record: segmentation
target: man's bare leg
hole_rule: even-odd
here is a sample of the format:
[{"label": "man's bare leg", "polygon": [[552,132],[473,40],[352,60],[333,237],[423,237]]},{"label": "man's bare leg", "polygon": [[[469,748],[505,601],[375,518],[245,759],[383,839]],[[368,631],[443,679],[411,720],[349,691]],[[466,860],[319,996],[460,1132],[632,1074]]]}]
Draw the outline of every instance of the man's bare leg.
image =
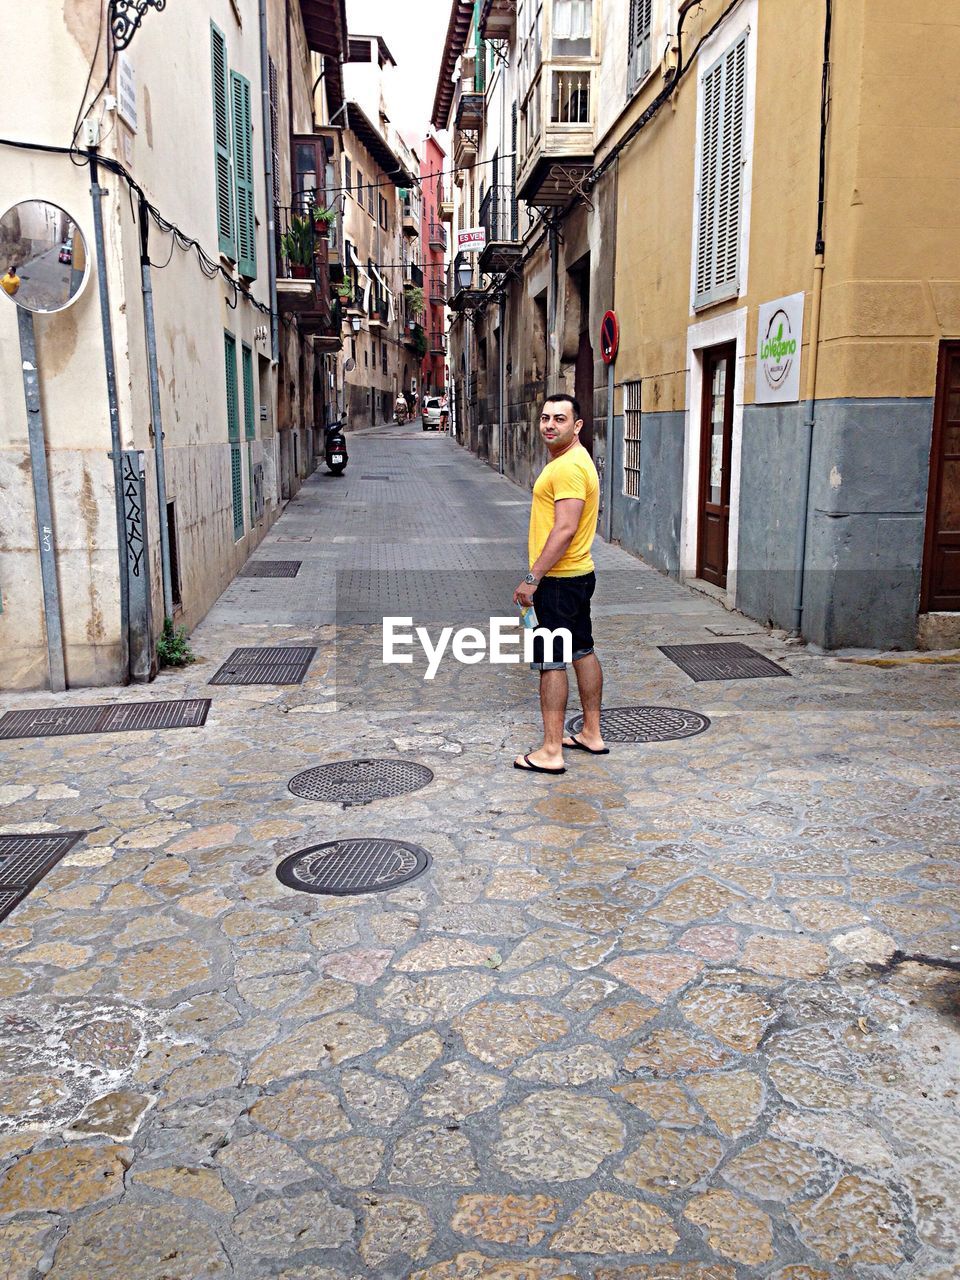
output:
[{"label": "man's bare leg", "polygon": [[[528,754],[532,763],[548,768],[561,768],[564,764],[562,748],[564,721],[569,689],[566,669],[540,671],[540,699],[544,730],[543,746]],[[517,762],[523,765],[523,755],[517,757]]]},{"label": "man's bare leg", "polygon": [[[591,653],[574,662],[574,667],[583,714],[583,727],[577,735],[578,739],[593,750],[600,750],[605,746],[600,729],[600,718],[603,684],[602,667],[595,653]],[[572,746],[572,739],[568,736],[563,741],[564,745]]]}]

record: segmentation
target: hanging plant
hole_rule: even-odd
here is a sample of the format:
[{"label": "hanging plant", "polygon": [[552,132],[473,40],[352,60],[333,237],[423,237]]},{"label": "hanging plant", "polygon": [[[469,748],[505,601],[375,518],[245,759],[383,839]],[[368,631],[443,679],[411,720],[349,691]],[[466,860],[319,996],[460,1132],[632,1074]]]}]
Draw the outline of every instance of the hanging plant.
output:
[{"label": "hanging plant", "polygon": [[418,315],[423,312],[424,302],[424,292],[421,287],[413,285],[406,285],[404,289],[404,294],[408,310],[411,314]]},{"label": "hanging plant", "polygon": [[315,224],[319,227],[320,225],[328,227],[336,221],[337,215],[336,207],[322,208],[315,206],[313,212]]},{"label": "hanging plant", "polygon": [[428,351],[428,341],[424,330],[418,325],[414,333],[414,350],[420,359],[424,358]]}]

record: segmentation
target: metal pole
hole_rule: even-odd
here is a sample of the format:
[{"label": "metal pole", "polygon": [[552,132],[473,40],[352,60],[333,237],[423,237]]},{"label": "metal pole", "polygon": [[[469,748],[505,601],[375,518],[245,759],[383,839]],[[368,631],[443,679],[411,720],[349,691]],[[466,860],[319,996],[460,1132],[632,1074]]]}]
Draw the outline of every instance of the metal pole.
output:
[{"label": "metal pole", "polygon": [[505,414],[506,396],[506,305],[507,297],[505,292],[501,292],[499,296],[500,323],[499,344],[499,397],[498,468],[499,474],[504,475]]},{"label": "metal pole", "polygon": [[267,0],[260,0],[259,7],[260,37],[261,85],[264,150],[265,198],[267,217],[268,264],[269,293],[271,310],[271,346],[272,358],[275,363],[279,360],[279,332],[276,282],[277,278],[276,247],[276,215],[274,200],[273,138],[270,92],[269,59],[267,39]]},{"label": "metal pole", "polygon": [[165,619],[173,617],[173,598],[165,474],[164,439],[162,424],[152,283],[149,253],[149,216],[145,198],[140,196],[141,275],[151,416],[153,424],[157,491],[164,614]]},{"label": "metal pole", "polygon": [[49,688],[57,693],[66,689],[63,647],[61,606],[57,579],[52,515],[42,413],[40,398],[33,314],[19,306],[17,311],[33,485],[38,535],[47,654]]},{"label": "metal pole", "polygon": [[607,410],[605,455],[607,475],[606,480],[606,506],[604,522],[604,538],[608,542],[612,539],[613,478],[615,455],[614,430],[614,363],[607,364]]},{"label": "metal pole", "polygon": [[91,178],[91,190],[94,223],[99,300],[102,327],[111,439],[111,458],[114,476],[119,572],[121,683],[129,682],[129,585],[127,575],[127,557],[124,515],[122,456],[116,371],[105,250],[101,201],[106,192],[98,183],[97,152],[91,147],[88,151]]}]

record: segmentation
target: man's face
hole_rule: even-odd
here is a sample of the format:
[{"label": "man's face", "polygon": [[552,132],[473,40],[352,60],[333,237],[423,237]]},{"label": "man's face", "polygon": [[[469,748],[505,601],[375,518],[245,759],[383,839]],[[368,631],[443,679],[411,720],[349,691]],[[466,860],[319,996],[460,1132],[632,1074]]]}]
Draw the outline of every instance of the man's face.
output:
[{"label": "man's face", "polygon": [[583,426],[582,419],[575,419],[572,404],[567,400],[547,400],[543,406],[539,424],[541,436],[549,446],[564,448],[573,443]]}]

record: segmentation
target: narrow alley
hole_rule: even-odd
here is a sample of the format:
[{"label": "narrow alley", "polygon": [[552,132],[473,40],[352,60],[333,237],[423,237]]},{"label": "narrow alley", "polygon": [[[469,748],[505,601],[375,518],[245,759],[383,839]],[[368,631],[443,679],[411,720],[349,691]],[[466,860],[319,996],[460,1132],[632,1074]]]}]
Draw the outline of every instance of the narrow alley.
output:
[{"label": "narrow alley", "polygon": [[[79,833],[74,845],[0,927],[0,1274],[13,1280],[265,1280],[566,1280],[841,1280],[950,1280],[960,1245],[960,1175],[956,1159],[960,942],[958,666],[916,663],[885,666],[814,654],[597,540],[596,634],[609,708],[669,709],[621,715],[608,758],[572,753],[562,779],[521,775],[510,763],[539,740],[536,677],[524,667],[448,662],[427,682],[422,654],[409,666],[383,664],[381,617],[394,611],[428,627],[514,613],[510,594],[524,570],[529,494],[442,436],[412,426],[352,434],[345,476],[310,476],[246,565],[299,561],[296,577],[237,577],[190,638],[199,661],[144,688],[68,690],[55,707],[210,699],[197,727],[70,735],[48,719],[46,736],[0,740],[0,833]],[[334,896],[297,891],[276,874],[289,855],[346,840],[397,843],[408,880],[390,891]],[[659,646],[742,642],[776,664],[769,678],[692,680]],[[317,649],[301,684],[249,683],[235,648]],[[350,784],[295,777],[326,763],[381,760],[385,797],[367,802]],[[4,693],[0,713],[52,707],[49,692]]]}]

